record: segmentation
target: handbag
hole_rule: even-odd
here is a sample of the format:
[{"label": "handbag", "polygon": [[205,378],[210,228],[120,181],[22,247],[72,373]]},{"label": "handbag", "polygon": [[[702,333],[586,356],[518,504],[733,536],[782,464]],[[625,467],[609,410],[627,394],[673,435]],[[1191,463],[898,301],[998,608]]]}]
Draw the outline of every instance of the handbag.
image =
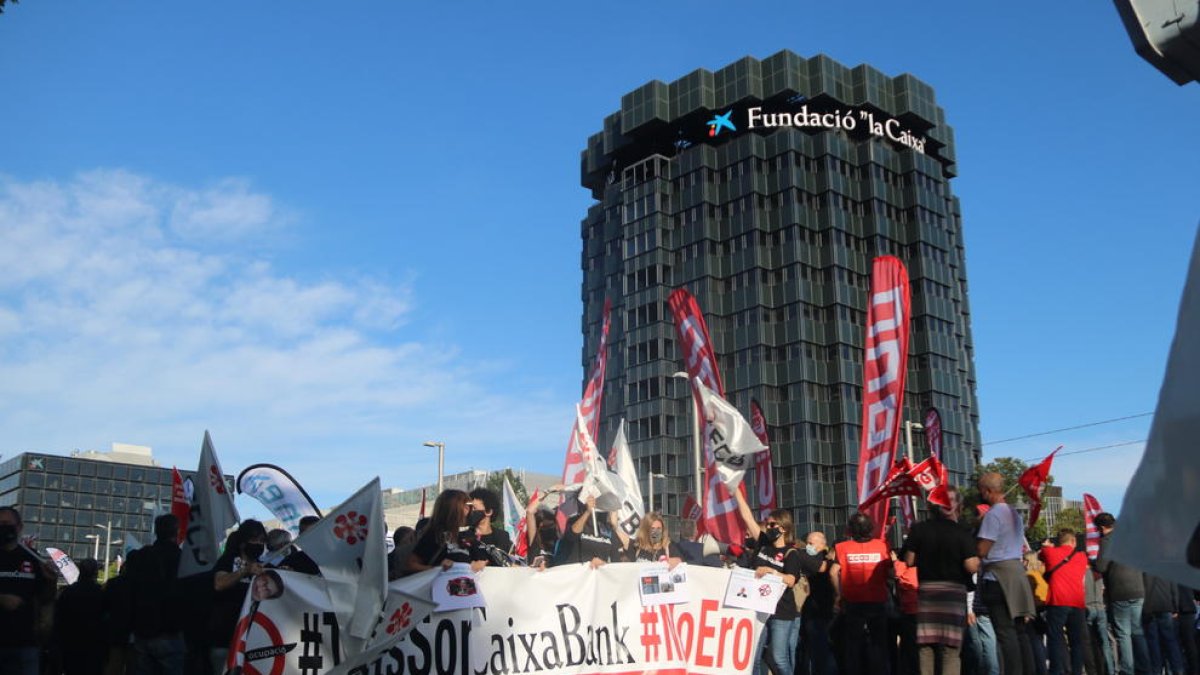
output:
[{"label": "handbag", "polygon": [[[811,590],[808,578],[802,574],[798,578],[796,582],[791,588],[792,593],[797,612],[800,612],[809,596]],[[799,554],[798,550],[793,549],[788,555]]]}]

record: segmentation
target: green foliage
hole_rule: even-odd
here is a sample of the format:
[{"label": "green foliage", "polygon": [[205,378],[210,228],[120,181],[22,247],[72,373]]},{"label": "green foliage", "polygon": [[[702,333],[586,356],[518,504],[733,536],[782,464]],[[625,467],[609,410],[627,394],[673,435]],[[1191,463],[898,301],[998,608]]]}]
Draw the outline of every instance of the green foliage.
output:
[{"label": "green foliage", "polygon": [[[519,476],[513,472],[509,467],[502,472],[490,473],[484,486],[500,496],[503,504],[504,490],[504,478],[507,477],[523,509],[528,502],[529,495],[527,490]],[[502,510],[496,513],[493,522],[493,527],[503,528],[503,514]]]},{"label": "green foliage", "polygon": [[1049,534],[1057,537],[1057,531],[1066,528],[1072,529],[1081,540],[1085,535],[1085,526],[1084,513],[1079,508],[1069,508],[1061,510],[1057,517],[1055,527],[1055,531]]},{"label": "green foliage", "polygon": [[[986,473],[999,473],[1003,477],[1006,499],[1010,504],[1026,502],[1026,496],[1019,486],[1019,477],[1030,467],[1024,460],[1010,457],[1000,457],[989,463],[977,466],[968,486],[961,490],[964,500],[964,521],[972,525],[977,525],[979,519],[976,507],[981,501],[977,486],[978,478]],[[1039,542],[1046,538],[1046,528],[1043,516],[1027,532],[1027,538],[1032,542]],[[1045,485],[1053,485],[1053,475],[1048,475]]]}]

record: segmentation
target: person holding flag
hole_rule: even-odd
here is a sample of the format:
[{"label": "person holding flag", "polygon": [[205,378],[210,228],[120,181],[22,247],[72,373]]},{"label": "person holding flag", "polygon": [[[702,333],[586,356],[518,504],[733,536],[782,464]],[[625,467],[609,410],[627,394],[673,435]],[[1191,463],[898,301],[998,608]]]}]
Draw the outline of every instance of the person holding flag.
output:
[{"label": "person holding flag", "polygon": [[594,569],[606,563],[623,561],[629,545],[629,539],[617,525],[617,516],[615,512],[596,511],[597,496],[591,495],[580,506],[579,513],[570,521],[562,539],[563,547],[559,552],[564,562],[590,563]]},{"label": "person holding flag", "polygon": [[213,586],[215,593],[213,598],[209,629],[210,659],[214,669],[225,667],[245,596],[251,585],[252,577],[264,569],[259,560],[265,550],[266,530],[260,521],[248,518],[226,539],[224,551],[214,566]]},{"label": "person holding flag", "polygon": [[756,651],[755,672],[762,673],[762,654],[765,641],[770,641],[772,669],[777,673],[790,674],[795,671],[795,656],[798,645],[801,620],[792,589],[803,575],[799,552],[795,547],[795,530],[790,510],[778,509],[771,512],[760,527],[742,491],[735,487],[732,492],[736,500],[739,512],[749,537],[758,540],[759,544],[751,563],[757,577],[772,575],[779,577],[786,587],[778,602]]}]

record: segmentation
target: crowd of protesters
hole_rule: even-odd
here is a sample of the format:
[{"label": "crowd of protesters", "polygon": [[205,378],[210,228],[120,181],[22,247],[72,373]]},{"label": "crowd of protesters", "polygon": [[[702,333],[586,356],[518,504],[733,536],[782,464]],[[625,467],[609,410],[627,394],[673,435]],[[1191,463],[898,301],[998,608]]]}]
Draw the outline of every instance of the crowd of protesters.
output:
[{"label": "crowd of protesters", "polygon": [[[570,501],[557,512],[533,501],[528,507],[524,546],[518,547],[495,521],[501,507],[495,492],[446,490],[437,497],[430,517],[395,531],[388,566],[390,578],[465,562],[477,571],[487,566],[526,565],[537,568],[644,561],[744,567],[779,578],[786,590],[766,624],[755,662],[755,673],[781,675],[1083,675],[1199,675],[1195,593],[1107,558],[1108,536],[1118,524],[1110,513],[1094,518],[1101,535],[1099,554],[1090,561],[1080,536],[1068,528],[1031,548],[1019,513],[1006,502],[1002,476],[987,473],[977,481],[984,516],[974,525],[964,523],[962,497],[953,487],[947,491],[948,506],[935,507],[929,519],[913,525],[899,550],[889,546],[867,514],[853,513],[843,538],[831,547],[819,530],[800,537],[789,510],[776,509],[760,521],[737,490],[738,509],[748,536],[744,543],[671,540],[664,517],[651,511],[634,523],[619,523],[617,514],[598,510],[595,498]],[[18,510],[0,506],[0,675],[168,673],[223,674],[243,603],[252,584],[270,584],[272,567],[319,575],[320,570],[283,529],[269,531],[258,520],[245,520],[228,537],[215,567],[205,574],[179,578],[178,520],[170,514],[155,519],[155,542],[132,552],[117,576],[100,585],[96,560],[78,561],[79,580],[57,591],[55,567],[21,544],[22,524]],[[318,521],[310,517],[300,522],[301,533]]]}]

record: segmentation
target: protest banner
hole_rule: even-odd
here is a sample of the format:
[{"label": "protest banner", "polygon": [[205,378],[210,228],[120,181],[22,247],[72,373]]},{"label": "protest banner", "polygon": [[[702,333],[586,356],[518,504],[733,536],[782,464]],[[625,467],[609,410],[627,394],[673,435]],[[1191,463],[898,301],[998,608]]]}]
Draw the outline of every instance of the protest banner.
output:
[{"label": "protest banner", "polygon": [[722,603],[730,578],[729,570],[699,567],[688,568],[688,603],[643,607],[638,584],[644,565],[617,562],[594,570],[585,565],[563,566],[540,572],[526,568],[487,568],[476,576],[487,608],[431,614],[403,639],[353,658],[332,671],[331,675],[413,674],[500,675],[534,674],[591,675],[646,673],[665,675],[749,673],[765,615],[726,606]]}]

